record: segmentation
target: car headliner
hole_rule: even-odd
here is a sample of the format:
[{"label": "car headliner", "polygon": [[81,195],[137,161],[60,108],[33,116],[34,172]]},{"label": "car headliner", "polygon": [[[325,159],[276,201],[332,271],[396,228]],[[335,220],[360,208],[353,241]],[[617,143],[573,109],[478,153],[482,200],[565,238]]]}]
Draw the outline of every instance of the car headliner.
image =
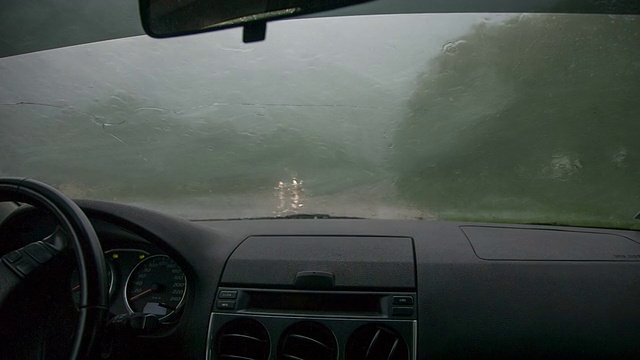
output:
[{"label": "car headliner", "polygon": [[[138,2],[134,0],[112,0],[108,1],[94,0],[34,0],[28,1],[0,0],[0,21],[3,25],[0,29],[0,58],[50,49],[140,35],[144,34],[138,14]],[[599,1],[577,0],[488,0],[484,1],[470,0],[378,0],[369,3],[328,12],[316,16],[326,16],[432,12],[563,12],[626,14],[640,14],[640,3],[634,0],[617,0]]]}]

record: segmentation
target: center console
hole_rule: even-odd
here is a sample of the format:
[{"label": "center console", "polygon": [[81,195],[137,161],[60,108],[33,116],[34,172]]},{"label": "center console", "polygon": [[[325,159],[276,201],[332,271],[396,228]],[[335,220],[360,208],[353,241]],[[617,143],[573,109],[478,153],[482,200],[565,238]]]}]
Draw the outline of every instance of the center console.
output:
[{"label": "center console", "polygon": [[416,359],[417,314],[414,261],[412,240],[408,238],[374,237],[342,237],[338,236],[316,237],[249,237],[237,248],[228,261],[215,299],[210,319],[207,359],[244,359],[265,360],[269,359],[316,360],[375,360],[379,359],[402,360]]}]

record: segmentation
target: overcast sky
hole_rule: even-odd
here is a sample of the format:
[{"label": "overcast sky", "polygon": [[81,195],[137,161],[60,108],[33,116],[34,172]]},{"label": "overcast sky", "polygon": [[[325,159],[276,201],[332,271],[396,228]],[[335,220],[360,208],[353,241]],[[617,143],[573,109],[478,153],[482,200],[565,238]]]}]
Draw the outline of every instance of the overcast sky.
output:
[{"label": "overcast sky", "polygon": [[[344,93],[332,92],[309,98],[300,98],[298,82],[306,82],[331,77],[336,69],[361,77],[394,93],[409,91],[416,73],[424,70],[428,60],[437,54],[447,42],[453,41],[473,24],[489,18],[479,15],[398,15],[345,18],[328,18],[285,21],[269,24],[267,40],[261,43],[242,44],[240,29],[172,39],[157,40],[142,36],[81,45],[0,59],[0,101],[4,103],[24,101],[42,102],[79,106],[116,93],[127,93],[175,109],[193,106],[216,99],[222,102],[259,102],[340,103],[357,100]],[[284,82],[291,86],[279,87],[279,93],[269,91],[270,84]],[[493,21],[501,15],[492,15]]]}]

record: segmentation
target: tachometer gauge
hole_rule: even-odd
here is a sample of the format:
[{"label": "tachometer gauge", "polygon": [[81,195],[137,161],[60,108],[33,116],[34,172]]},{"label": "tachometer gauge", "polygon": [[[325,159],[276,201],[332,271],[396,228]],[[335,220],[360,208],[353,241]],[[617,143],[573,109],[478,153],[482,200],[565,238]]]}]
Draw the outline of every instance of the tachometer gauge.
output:
[{"label": "tachometer gauge", "polygon": [[128,278],[125,288],[125,303],[129,311],[133,312],[153,314],[158,315],[162,321],[167,318],[182,306],[186,292],[186,278],[183,272],[180,268],[172,259],[165,255],[155,255],[147,258],[142,261],[133,269]]},{"label": "tachometer gauge", "polygon": [[[71,275],[71,281],[70,285],[71,289],[73,302],[77,306],[79,305],[80,291],[80,284],[79,273],[76,268]],[[109,260],[105,258],[107,271],[108,280],[109,288],[109,296],[113,295],[114,289],[114,284],[113,265]]]}]

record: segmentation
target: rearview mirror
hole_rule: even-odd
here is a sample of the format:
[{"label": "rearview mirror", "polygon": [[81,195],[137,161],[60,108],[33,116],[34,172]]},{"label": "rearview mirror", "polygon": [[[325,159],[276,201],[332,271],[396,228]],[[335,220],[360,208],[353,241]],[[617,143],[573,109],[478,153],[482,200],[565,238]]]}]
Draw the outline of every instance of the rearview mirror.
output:
[{"label": "rearview mirror", "polygon": [[264,40],[266,32],[266,23],[270,21],[344,7],[355,4],[367,2],[373,0],[139,0],[140,11],[143,27],[146,33],[153,37],[160,38],[177,36],[244,26],[243,42],[251,42]]}]

